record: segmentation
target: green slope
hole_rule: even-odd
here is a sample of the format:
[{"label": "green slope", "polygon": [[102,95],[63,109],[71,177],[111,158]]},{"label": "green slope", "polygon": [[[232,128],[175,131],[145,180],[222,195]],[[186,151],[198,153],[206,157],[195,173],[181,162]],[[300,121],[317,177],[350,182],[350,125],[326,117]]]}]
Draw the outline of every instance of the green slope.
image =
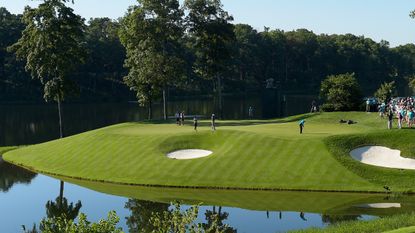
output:
[{"label": "green slope", "polygon": [[[170,203],[176,201],[181,203],[190,205],[199,204],[210,206],[229,206],[252,210],[265,211],[288,211],[317,213],[333,215],[362,215],[385,216],[393,214],[406,213],[411,213],[415,211],[415,196],[409,195],[374,194],[364,193],[326,192],[267,191],[249,190],[205,189],[193,189],[171,188],[147,187],[126,185],[98,182],[92,182],[83,180],[55,177],[99,192],[142,200],[163,203]],[[367,206],[374,203],[399,203],[402,208],[371,208]]]},{"label": "green slope", "polygon": [[409,227],[401,228],[396,230],[384,232],[387,233],[414,233],[415,231],[415,226],[411,226],[413,227]]},{"label": "green slope", "polygon": [[[383,128],[385,122],[379,119],[376,114],[356,113],[324,113],[326,114],[309,115],[266,121],[221,121],[217,132],[210,132],[207,122],[203,122],[198,133],[188,126],[180,127],[172,124],[126,123],[88,132],[63,139],[23,148],[6,153],[3,158],[8,161],[34,170],[51,174],[84,179],[129,184],[183,187],[206,187],[229,188],[265,189],[319,190],[344,191],[383,191],[383,183],[366,177],[352,169],[344,161],[333,155],[333,147],[327,141],[334,135],[352,135],[373,133]],[[167,159],[165,154],[171,151],[190,148],[208,149],[214,152],[210,157],[185,161]],[[394,190],[408,191],[408,183],[401,185],[399,178],[393,178],[388,185],[394,185]],[[299,136],[296,119],[307,117],[305,133]],[[353,119],[359,123],[354,125],[338,124],[339,119]],[[415,136],[411,130],[404,131]],[[415,175],[413,171],[407,174]]]}]

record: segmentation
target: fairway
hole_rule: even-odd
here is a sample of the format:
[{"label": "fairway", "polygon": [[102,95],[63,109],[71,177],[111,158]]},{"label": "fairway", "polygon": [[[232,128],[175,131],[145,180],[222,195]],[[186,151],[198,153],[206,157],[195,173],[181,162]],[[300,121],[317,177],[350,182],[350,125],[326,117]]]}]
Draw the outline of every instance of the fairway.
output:
[{"label": "fairway", "polygon": [[[386,123],[375,114],[359,113],[325,113],[313,115],[307,115],[267,121],[227,121],[219,122],[218,131],[212,132],[207,122],[202,122],[197,133],[190,126],[178,126],[174,124],[124,123],[37,145],[25,147],[5,153],[4,160],[44,173],[94,181],[102,181],[125,184],[176,187],[294,190],[384,192],[383,185],[390,185],[394,191],[410,191],[415,171],[404,171],[404,178],[399,177],[402,171],[394,169],[371,167],[353,160],[348,154],[349,147],[345,147],[347,158],[341,149],[335,149],[349,138],[366,138],[370,135],[382,135],[383,140],[389,137],[394,143],[401,133],[406,137],[415,135],[415,130],[397,130],[385,135],[384,130]],[[212,151],[211,156],[190,160],[176,160],[167,158],[166,154],[177,150],[200,149]],[[306,121],[304,134],[300,135],[297,120],[304,117]],[[352,119],[359,123],[351,125],[337,123],[341,119]],[[408,146],[402,145],[401,151],[409,151]],[[382,173],[394,176],[385,180]],[[398,142],[391,147],[401,147]],[[366,168],[373,173],[365,174]],[[404,154],[411,156],[414,152]],[[373,143],[378,143],[374,138]]]}]

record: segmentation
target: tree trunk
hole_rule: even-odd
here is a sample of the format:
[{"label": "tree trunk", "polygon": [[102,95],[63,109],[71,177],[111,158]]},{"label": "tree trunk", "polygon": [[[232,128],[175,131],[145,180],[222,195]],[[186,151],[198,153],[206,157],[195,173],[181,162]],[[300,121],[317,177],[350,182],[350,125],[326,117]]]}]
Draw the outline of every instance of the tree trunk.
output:
[{"label": "tree trunk", "polygon": [[64,188],[64,182],[62,181],[60,181],[60,186],[59,199],[59,203],[57,203],[61,206],[59,207],[62,207],[63,200]]},{"label": "tree trunk", "polygon": [[[60,137],[61,138],[63,138],[63,128],[62,115],[61,102],[61,98],[62,97],[58,96],[57,104],[58,104],[59,121]],[[59,200],[59,204],[61,208],[63,200],[64,186],[64,182],[62,181],[60,181],[60,185]]]},{"label": "tree trunk", "polygon": [[166,98],[167,100],[166,93],[166,87],[164,87],[163,90],[163,114],[164,120],[167,120],[168,116],[167,111],[167,103]]},{"label": "tree trunk", "polygon": [[218,97],[218,101],[219,115],[220,119],[223,119],[223,111],[222,94],[222,86],[221,81],[222,81],[220,76],[218,74],[217,76],[217,83]]},{"label": "tree trunk", "polygon": [[148,105],[148,120],[152,120],[152,115],[153,117],[152,110],[152,100],[150,97]]},{"label": "tree trunk", "polygon": [[59,128],[60,134],[60,138],[63,138],[63,129],[62,122],[63,124],[62,120],[62,116],[61,103],[61,99],[59,95],[58,97],[57,103],[58,105],[59,121]]},{"label": "tree trunk", "polygon": [[[63,134],[62,117],[62,107],[61,98],[58,94],[58,104],[59,122],[59,134],[60,138],[63,138]],[[62,181],[60,181],[59,194],[59,205],[62,206],[63,196],[64,182]]]}]

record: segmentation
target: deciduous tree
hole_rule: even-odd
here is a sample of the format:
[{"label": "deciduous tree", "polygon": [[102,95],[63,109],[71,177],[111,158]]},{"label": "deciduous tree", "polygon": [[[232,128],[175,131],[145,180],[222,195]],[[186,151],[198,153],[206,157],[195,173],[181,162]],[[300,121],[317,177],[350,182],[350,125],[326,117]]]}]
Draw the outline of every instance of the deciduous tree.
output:
[{"label": "deciduous tree", "polygon": [[197,73],[201,76],[214,82],[215,89],[218,99],[219,115],[222,116],[223,107],[222,106],[222,102],[223,74],[225,69],[227,69],[231,55],[231,45],[235,40],[235,36],[233,26],[230,22],[233,21],[233,17],[224,10],[220,0],[185,0],[185,8],[189,12],[186,18],[189,31],[193,38],[196,60],[194,67]]},{"label": "deciduous tree", "polygon": [[387,103],[394,94],[395,94],[396,90],[396,86],[394,81],[390,82],[386,82],[382,84],[381,85],[378,90],[374,93],[374,95],[380,102]]},{"label": "deciduous tree", "polygon": [[56,101],[58,105],[60,133],[60,137],[63,137],[62,115],[61,104],[67,95],[75,89],[74,84],[70,79],[70,75],[83,60],[85,54],[83,46],[84,26],[84,20],[73,12],[73,9],[64,4],[70,0],[45,0],[36,8],[26,7],[22,19],[26,26],[22,33],[21,38],[8,49],[14,51],[17,57],[26,62],[25,69],[31,74],[32,78],[40,80],[44,88],[44,99],[47,101]]},{"label": "deciduous tree", "polygon": [[[133,90],[137,93],[137,97],[141,105],[147,105],[149,110],[147,118],[152,119],[152,105],[153,99],[163,92],[163,99],[165,104],[165,91],[168,85],[174,85],[182,76],[184,72],[184,63],[180,55],[180,41],[183,36],[184,30],[182,22],[183,13],[178,0],[138,0],[139,5],[130,7],[126,15],[121,21],[120,38],[122,43],[126,49],[127,55],[125,62],[125,67],[129,68],[129,73],[124,79],[125,83]],[[164,105],[164,118],[167,118],[166,105]]]},{"label": "deciduous tree", "polygon": [[323,110],[340,111],[344,111],[357,110],[361,102],[361,93],[359,85],[353,73],[347,73],[345,74],[335,75],[331,75],[326,78],[321,84],[320,96],[325,100],[325,104],[323,106]]}]

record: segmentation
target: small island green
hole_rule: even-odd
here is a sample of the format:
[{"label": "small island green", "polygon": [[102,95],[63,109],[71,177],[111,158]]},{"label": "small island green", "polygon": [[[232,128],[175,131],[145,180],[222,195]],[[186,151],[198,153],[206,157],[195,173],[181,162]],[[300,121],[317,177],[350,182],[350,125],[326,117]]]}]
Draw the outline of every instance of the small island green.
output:
[{"label": "small island green", "polygon": [[[383,168],[362,164],[352,159],[349,155],[350,150],[361,145],[382,145],[401,150],[404,156],[415,157],[414,147],[411,141],[415,136],[415,131],[408,129],[386,131],[386,122],[375,113],[345,112],[327,113],[308,114],[279,119],[267,120],[219,121],[217,131],[210,131],[209,121],[201,121],[199,130],[195,133],[189,122],[188,126],[154,122],[124,123],[41,144],[24,147],[5,153],[3,157],[6,161],[43,173],[92,181],[110,182],[119,184],[142,185],[148,186],[235,189],[291,190],[366,192],[385,192],[384,186],[389,187],[391,191],[412,192],[415,183],[413,179],[415,171]],[[166,154],[181,149],[200,149],[209,150],[214,153],[207,157],[189,160],[178,160],[166,158]],[[303,134],[298,134],[298,119],[308,119]],[[358,123],[349,125],[339,123],[339,119],[352,120]]]}]

